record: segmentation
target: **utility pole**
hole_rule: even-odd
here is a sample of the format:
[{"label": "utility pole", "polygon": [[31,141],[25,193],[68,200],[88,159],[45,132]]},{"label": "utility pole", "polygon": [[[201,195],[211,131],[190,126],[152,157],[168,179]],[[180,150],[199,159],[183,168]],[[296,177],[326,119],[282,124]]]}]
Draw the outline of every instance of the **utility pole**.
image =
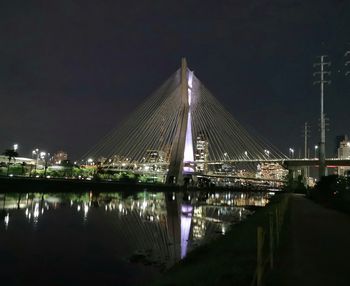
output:
[{"label": "utility pole", "polygon": [[321,102],[320,115],[320,124],[321,130],[320,134],[319,153],[319,178],[326,175],[325,151],[325,127],[324,100],[324,85],[329,83],[330,85],[331,81],[325,79],[325,75],[330,75],[331,72],[325,70],[325,67],[329,67],[331,65],[330,61],[326,62],[326,58],[329,56],[323,55],[320,58],[319,62],[313,64],[314,67],[319,67],[320,71],[315,72],[314,71],[313,76],[319,76],[319,80],[314,81],[314,84],[320,84],[320,89],[321,97],[320,104]]},{"label": "utility pole", "polygon": [[310,136],[310,125],[309,127],[308,122],[305,122],[303,131],[304,143],[304,158],[307,159],[308,157],[308,139]]},{"label": "utility pole", "polygon": [[348,68],[346,68],[347,70],[345,72],[345,76],[346,76],[350,75],[350,50],[349,50],[347,51],[346,51],[344,55],[345,59],[345,66]]},{"label": "utility pole", "polygon": [[[310,127],[307,122],[305,122],[303,130],[304,142],[304,159],[307,159],[309,157],[308,154],[308,139],[310,136]],[[309,167],[307,166],[304,169],[304,173],[305,183],[306,185],[308,181],[307,179],[309,176]]]}]

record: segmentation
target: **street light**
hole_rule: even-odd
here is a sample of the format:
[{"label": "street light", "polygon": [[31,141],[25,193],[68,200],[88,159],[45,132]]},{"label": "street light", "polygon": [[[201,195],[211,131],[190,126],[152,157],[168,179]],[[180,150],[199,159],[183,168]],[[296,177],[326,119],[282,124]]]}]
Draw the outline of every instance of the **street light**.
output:
[{"label": "street light", "polygon": [[294,156],[294,149],[293,148],[289,148],[290,157],[293,158]]},{"label": "street light", "polygon": [[40,158],[43,159],[45,158],[46,154],[46,152],[40,152]]},{"label": "street light", "polygon": [[270,154],[270,151],[266,149],[265,148],[264,152],[267,156],[268,158]]},{"label": "street light", "polygon": [[13,148],[15,152],[18,148],[18,144],[14,144],[13,147]]},{"label": "street light", "polygon": [[316,145],[314,146],[315,154],[315,158],[317,158],[317,155],[318,145]]}]

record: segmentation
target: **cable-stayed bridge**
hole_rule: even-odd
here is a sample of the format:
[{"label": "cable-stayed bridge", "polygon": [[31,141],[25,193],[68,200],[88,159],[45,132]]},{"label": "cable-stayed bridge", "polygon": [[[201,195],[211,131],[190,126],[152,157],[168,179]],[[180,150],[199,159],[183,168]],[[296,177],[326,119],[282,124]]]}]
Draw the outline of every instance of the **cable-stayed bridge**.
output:
[{"label": "cable-stayed bridge", "polygon": [[112,171],[125,170],[136,173],[155,173],[162,174],[164,183],[183,185],[185,177],[198,174],[214,174],[224,168],[236,173],[249,170],[254,173],[260,165],[270,163],[289,164],[293,161],[271,144],[259,137],[248,132],[225,108],[211,93],[187,66],[186,60],[182,59],[181,68],[173,74],[124,121],[117,129],[113,130],[85,155],[84,159],[91,158],[100,163],[100,169]]}]

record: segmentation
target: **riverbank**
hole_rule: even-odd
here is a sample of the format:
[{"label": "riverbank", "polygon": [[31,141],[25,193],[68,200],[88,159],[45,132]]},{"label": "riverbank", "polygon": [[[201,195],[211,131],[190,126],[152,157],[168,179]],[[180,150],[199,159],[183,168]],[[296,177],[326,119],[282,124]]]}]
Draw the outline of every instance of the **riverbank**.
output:
[{"label": "riverbank", "polygon": [[169,285],[251,285],[256,280],[257,258],[257,227],[261,226],[267,231],[269,227],[271,214],[277,213],[277,210],[288,201],[290,194],[280,194],[275,196],[267,206],[258,210],[250,217],[240,224],[233,226],[229,232],[224,236],[189,253],[187,257],[176,265],[151,285],[154,286]]},{"label": "riverbank", "polygon": [[91,191],[106,192],[116,192],[120,191],[133,192],[147,191],[162,192],[193,191],[235,191],[239,192],[250,191],[254,191],[258,192],[265,191],[269,191],[268,189],[247,187],[248,186],[226,188],[224,187],[200,188],[188,186],[181,187],[176,185],[153,183],[143,183],[116,181],[92,180],[72,179],[46,178],[24,177],[0,177],[0,192],[14,192],[18,193],[39,192],[51,192],[55,193],[78,192],[87,192]]},{"label": "riverbank", "polygon": [[136,192],[145,190],[156,191],[161,187],[163,191],[168,191],[172,192],[177,191],[180,187],[173,185],[145,184],[138,184],[131,182],[115,182],[91,180],[68,179],[52,178],[48,179],[44,178],[26,177],[0,177],[0,192],[10,192],[23,193],[34,192],[39,193],[43,192],[47,193],[54,192],[52,193],[86,192],[97,190],[101,192],[114,192],[121,191]]}]

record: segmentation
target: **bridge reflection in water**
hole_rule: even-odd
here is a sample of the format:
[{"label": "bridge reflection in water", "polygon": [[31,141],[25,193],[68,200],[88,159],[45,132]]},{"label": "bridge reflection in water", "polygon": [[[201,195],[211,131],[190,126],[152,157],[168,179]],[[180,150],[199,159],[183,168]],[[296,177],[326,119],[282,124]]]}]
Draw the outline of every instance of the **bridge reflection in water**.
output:
[{"label": "bridge reflection in water", "polygon": [[[0,261],[2,273],[10,273],[17,269],[24,273],[30,268],[41,267],[53,275],[51,269],[59,270],[73,263],[78,272],[85,272],[84,259],[98,269],[104,265],[109,269],[101,260],[116,264],[122,264],[124,269],[131,269],[142,275],[152,275],[170,267],[185,256],[190,251],[196,247],[226,233],[232,224],[239,222],[252,213],[250,206],[265,206],[269,199],[269,194],[265,193],[158,193],[143,192],[130,195],[120,193],[97,194],[91,193],[71,194],[0,194],[0,210],[1,214],[0,235],[0,253],[21,259],[15,261],[7,258],[6,263]],[[124,278],[125,285],[134,283],[133,278]],[[56,257],[52,261],[46,257]],[[153,271],[143,271],[145,267]]]}]

